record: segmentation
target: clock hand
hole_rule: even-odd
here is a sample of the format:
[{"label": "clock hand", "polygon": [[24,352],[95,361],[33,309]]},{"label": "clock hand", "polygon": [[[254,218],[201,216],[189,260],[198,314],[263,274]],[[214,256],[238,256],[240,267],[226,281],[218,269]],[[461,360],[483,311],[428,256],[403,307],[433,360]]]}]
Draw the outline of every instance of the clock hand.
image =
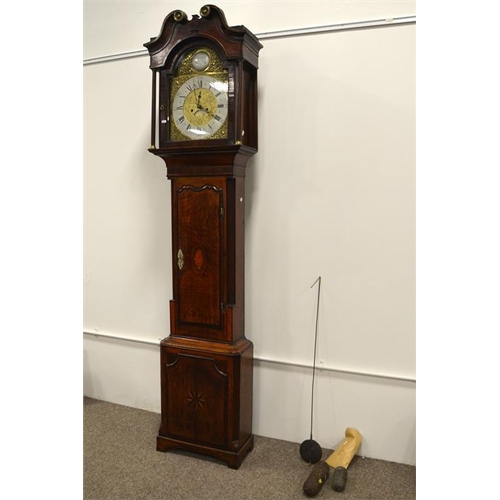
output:
[{"label": "clock hand", "polygon": [[214,113],[212,112],[207,108],[202,108],[200,105],[200,107],[194,114],[196,117],[196,114],[200,112],[208,115],[212,117],[212,118],[215,117]]},{"label": "clock hand", "polygon": [[197,110],[194,113],[195,117],[198,112],[206,112],[206,110],[202,107],[201,102],[201,97],[202,95],[200,91],[199,93],[195,93],[196,103]]},{"label": "clock hand", "polygon": [[196,102],[198,110],[201,110],[202,109],[201,102],[201,92],[199,92],[197,96],[197,100]]}]

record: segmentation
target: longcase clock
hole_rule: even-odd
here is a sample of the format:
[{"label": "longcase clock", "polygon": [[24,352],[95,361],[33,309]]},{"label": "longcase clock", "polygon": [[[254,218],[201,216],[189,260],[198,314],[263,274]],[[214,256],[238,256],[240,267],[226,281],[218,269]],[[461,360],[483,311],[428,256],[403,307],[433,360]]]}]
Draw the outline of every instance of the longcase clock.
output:
[{"label": "longcase clock", "polygon": [[257,82],[258,54],[262,46],[254,35],[243,26],[229,27],[222,10],[213,5],[206,5],[190,19],[180,9],[171,13],[164,20],[159,36],[144,44],[149,51],[152,74],[152,119],[150,152],[164,159],[171,184],[173,297],[170,303],[170,335],[160,343],[161,371],[161,424],[157,438],[157,450],[182,449],[214,457],[238,469],[244,458],[253,447],[252,421],[253,345],[244,335],[244,231],[245,171],[247,162],[257,151]]}]

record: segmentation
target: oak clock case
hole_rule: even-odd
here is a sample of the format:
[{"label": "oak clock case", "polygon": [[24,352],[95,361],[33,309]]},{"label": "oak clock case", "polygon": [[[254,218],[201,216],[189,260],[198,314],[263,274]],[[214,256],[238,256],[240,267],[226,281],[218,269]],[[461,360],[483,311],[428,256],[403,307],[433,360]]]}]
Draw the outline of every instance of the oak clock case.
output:
[{"label": "oak clock case", "polygon": [[258,54],[262,46],[251,32],[242,26],[229,27],[222,10],[213,5],[206,5],[190,19],[181,11],[174,11],[164,19],[159,36],[144,44],[149,50],[152,85],[151,153],[164,159],[167,169],[167,178],[171,181],[173,298],[170,302],[170,334],[160,343],[161,381],[161,424],[157,438],[157,450],[182,449],[214,457],[237,469],[253,447],[252,420],[253,383],[253,345],[244,333],[244,223],[245,173],[247,162],[257,151],[257,82]]}]

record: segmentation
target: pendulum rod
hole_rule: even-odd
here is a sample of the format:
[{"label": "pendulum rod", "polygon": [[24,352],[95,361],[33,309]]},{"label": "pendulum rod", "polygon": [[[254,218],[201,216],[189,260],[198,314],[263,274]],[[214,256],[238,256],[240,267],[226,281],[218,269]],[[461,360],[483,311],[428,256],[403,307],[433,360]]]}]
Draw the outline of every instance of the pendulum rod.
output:
[{"label": "pendulum rod", "polygon": [[320,296],[321,284],[321,276],[319,276],[317,280],[311,286],[312,289],[316,283],[318,283],[317,306],[316,313],[315,336],[314,348],[313,363],[312,387],[311,400],[311,414],[310,439],[312,440],[313,419],[314,399],[315,370],[316,362],[317,345],[318,329],[319,307]]}]

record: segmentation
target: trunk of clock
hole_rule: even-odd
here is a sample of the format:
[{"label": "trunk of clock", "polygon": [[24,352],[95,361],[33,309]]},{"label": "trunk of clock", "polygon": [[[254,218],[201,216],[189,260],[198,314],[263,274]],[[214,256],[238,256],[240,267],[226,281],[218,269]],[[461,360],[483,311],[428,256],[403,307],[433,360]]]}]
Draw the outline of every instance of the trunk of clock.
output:
[{"label": "trunk of clock", "polygon": [[244,146],[225,147],[217,154],[208,151],[188,154],[173,150],[158,150],[155,154],[164,157],[171,182],[173,298],[170,302],[170,336],[163,340],[160,347],[161,361],[161,425],[157,441],[157,450],[164,451],[170,448],[182,449],[212,456],[226,462],[231,468],[238,468],[246,454],[253,448],[252,421],[253,358],[253,344],[245,338],[244,325],[244,180],[246,160],[256,151]]}]

